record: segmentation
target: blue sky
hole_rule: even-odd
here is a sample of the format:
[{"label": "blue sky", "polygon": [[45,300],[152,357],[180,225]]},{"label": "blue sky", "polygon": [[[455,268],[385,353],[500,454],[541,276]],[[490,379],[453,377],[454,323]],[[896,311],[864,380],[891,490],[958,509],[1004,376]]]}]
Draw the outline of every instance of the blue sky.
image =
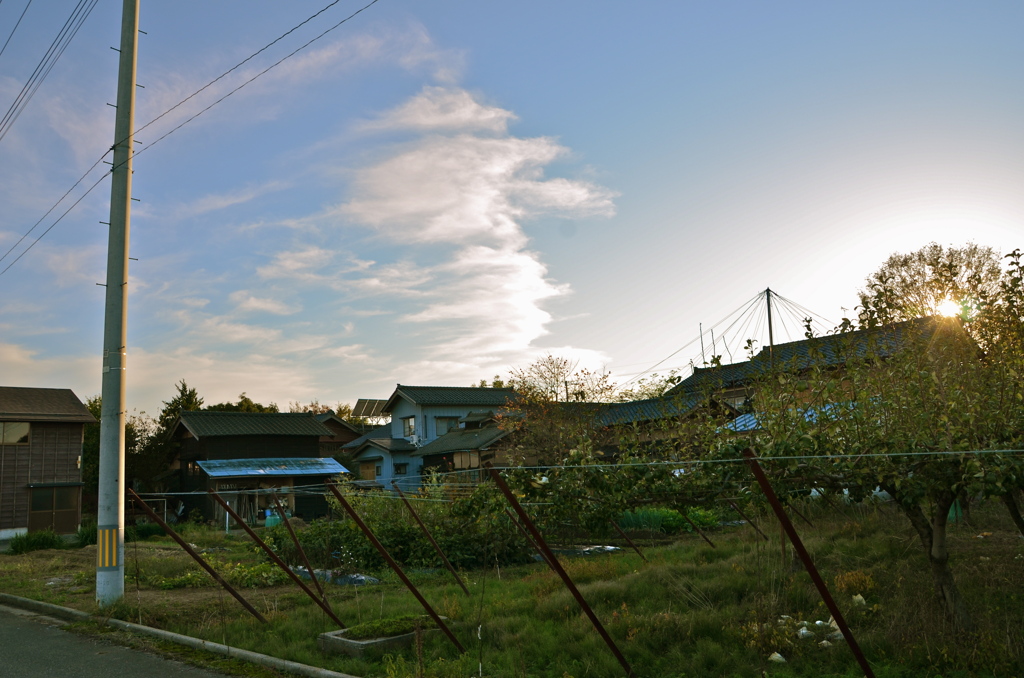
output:
[{"label": "blue sky", "polygon": [[[857,287],[891,252],[974,241],[1005,252],[1021,245],[1024,217],[1024,43],[1018,38],[1024,10],[1020,3],[902,2],[517,2],[382,0],[156,144],[162,135],[366,3],[344,0],[137,135],[129,319],[129,405],[154,414],[182,377],[212,403],[245,393],[261,402],[387,398],[396,382],[464,386],[552,352],[610,372],[620,383],[669,355],[766,286],[836,322],[855,307]],[[109,182],[105,180],[0,278],[0,384],[70,387],[83,397],[99,392],[101,326]],[[102,0],[0,145],[0,252],[6,252],[112,143],[119,25],[120,2]],[[327,1],[142,1],[137,128],[143,125],[326,5]],[[76,3],[54,0],[30,9],[0,59],[0,107],[8,107]],[[5,41],[25,2],[0,4],[0,39]],[[662,365],[683,366],[700,350],[691,346]],[[5,268],[52,218],[0,263]]]}]

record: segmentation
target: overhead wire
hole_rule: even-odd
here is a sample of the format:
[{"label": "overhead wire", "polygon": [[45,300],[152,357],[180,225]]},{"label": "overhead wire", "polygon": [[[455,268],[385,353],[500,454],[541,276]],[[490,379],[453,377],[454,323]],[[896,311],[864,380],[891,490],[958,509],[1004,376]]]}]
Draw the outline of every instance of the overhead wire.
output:
[{"label": "overhead wire", "polygon": [[23,87],[6,113],[0,121],[0,141],[4,138],[61,56],[75,36],[99,0],[79,0],[74,10]]},{"label": "overhead wire", "polygon": [[[252,82],[349,21],[379,1],[371,1],[247,80],[141,149],[132,154],[133,158],[141,154],[211,109]],[[147,128],[231,73],[269,48],[341,1],[334,0],[324,7],[183,99],[133,132],[131,136]],[[109,148],[54,204],[0,259],[2,261],[55,209],[64,201],[67,197],[109,153]],[[0,272],[0,277],[4,274],[62,219],[73,208],[96,187],[95,183],[56,221],[41,234],[10,264]],[[81,0],[89,2],[94,6],[98,0]],[[113,171],[112,167],[100,180]],[[123,143],[127,139],[121,139],[117,143]]]},{"label": "overhead wire", "polygon": [[3,47],[0,47],[0,57],[3,54],[14,35],[33,0],[28,0],[27,4],[19,17],[7,39],[4,43]]}]

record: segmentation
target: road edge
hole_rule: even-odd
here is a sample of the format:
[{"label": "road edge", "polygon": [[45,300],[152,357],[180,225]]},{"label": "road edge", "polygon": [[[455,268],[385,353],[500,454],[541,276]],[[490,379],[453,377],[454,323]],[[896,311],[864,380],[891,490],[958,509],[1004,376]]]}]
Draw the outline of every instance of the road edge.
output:
[{"label": "road edge", "polygon": [[360,678],[360,677],[295,662],[155,628],[111,618],[105,618],[77,610],[0,592],[0,603],[14,607],[72,622],[92,621],[134,633],[147,636],[278,670],[311,678]]}]

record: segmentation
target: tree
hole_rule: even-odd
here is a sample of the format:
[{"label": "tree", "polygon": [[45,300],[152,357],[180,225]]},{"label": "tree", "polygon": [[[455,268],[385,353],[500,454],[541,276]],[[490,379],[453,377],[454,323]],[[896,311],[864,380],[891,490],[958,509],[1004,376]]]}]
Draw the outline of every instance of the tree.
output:
[{"label": "tree", "polygon": [[183,378],[176,384],[177,394],[169,401],[164,401],[162,411],[157,419],[160,434],[169,434],[171,427],[183,411],[197,411],[201,409],[203,404],[203,399],[199,397],[196,389],[188,387]]},{"label": "tree", "polygon": [[608,373],[591,371],[586,369],[577,369],[578,362],[549,354],[524,368],[516,368],[510,372],[508,386],[522,396],[534,400],[544,400],[556,402],[609,402],[615,398],[616,386],[611,380]]},{"label": "tree", "polygon": [[[157,429],[157,423],[144,412],[133,412],[125,417],[125,445],[126,477],[130,481],[138,480],[149,473],[149,455]],[[100,394],[86,399],[86,406],[96,419],[96,423],[86,424],[84,429],[82,460],[82,478],[89,504],[93,503],[98,485],[98,469],[100,438],[100,417],[102,402]]]},{"label": "tree", "polygon": [[303,404],[297,401],[293,401],[289,402],[289,407],[288,411],[292,413],[300,413],[311,412],[316,415],[331,412],[336,414],[341,418],[345,418],[337,412],[347,407],[347,413],[351,414],[351,406],[347,405],[343,406],[339,403],[333,411],[327,404],[321,404],[318,399],[314,399],[307,404]]},{"label": "tree", "polygon": [[616,399],[623,402],[656,398],[664,395],[682,380],[677,370],[673,370],[663,376],[655,373],[642,377],[630,386],[622,388],[617,394]]},{"label": "tree", "polygon": [[934,242],[910,254],[894,253],[873,273],[866,279],[866,287],[859,291],[859,324],[864,328],[878,326],[915,318],[940,314],[944,302],[952,301],[966,311],[976,310],[981,299],[998,293],[1001,275],[1000,259],[992,248],[971,243],[959,248],[951,246],[947,248]]},{"label": "tree", "polygon": [[237,403],[227,402],[208,406],[202,409],[209,411],[236,412],[259,413],[275,413],[279,412],[278,406],[272,402],[267,405],[263,405],[254,401],[247,396],[244,391],[239,395]]}]

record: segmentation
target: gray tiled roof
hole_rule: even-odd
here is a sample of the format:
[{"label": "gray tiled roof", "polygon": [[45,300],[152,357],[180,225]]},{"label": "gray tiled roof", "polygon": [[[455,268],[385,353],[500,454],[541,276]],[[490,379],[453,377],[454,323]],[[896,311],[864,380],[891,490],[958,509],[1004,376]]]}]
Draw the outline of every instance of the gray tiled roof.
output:
[{"label": "gray tiled roof", "polygon": [[772,366],[789,371],[799,371],[815,366],[836,367],[849,361],[872,356],[883,358],[892,356],[913,340],[928,336],[936,331],[939,319],[930,317],[911,320],[888,326],[828,335],[775,345],[772,352],[766,346],[750,360],[716,367],[695,368],[694,373],[669,391],[670,395],[731,388],[746,385],[767,372]]},{"label": "gray tiled roof", "polygon": [[611,403],[603,405],[599,413],[599,423],[604,426],[610,426],[686,416],[699,407],[707,403],[708,399],[701,395],[680,394],[674,397],[666,397],[619,403]]},{"label": "gray tiled roof", "polygon": [[495,426],[476,429],[456,429],[451,431],[418,449],[413,456],[421,456],[441,454],[458,451],[478,450],[486,447],[506,436],[509,432]]},{"label": "gray tiled roof", "polygon": [[200,411],[187,411],[181,413],[179,421],[195,438],[233,436],[265,435],[284,436],[334,436],[333,431],[317,421],[313,415],[308,413],[259,413]]},{"label": "gray tiled roof", "polygon": [[390,412],[398,398],[403,397],[416,405],[439,405],[497,407],[502,407],[518,396],[512,389],[500,388],[425,386],[411,386],[398,384],[394,393],[383,408],[385,412]]},{"label": "gray tiled roof", "polygon": [[19,387],[0,387],[0,421],[58,422],[79,423],[94,423],[96,419],[74,393],[68,389]]}]

